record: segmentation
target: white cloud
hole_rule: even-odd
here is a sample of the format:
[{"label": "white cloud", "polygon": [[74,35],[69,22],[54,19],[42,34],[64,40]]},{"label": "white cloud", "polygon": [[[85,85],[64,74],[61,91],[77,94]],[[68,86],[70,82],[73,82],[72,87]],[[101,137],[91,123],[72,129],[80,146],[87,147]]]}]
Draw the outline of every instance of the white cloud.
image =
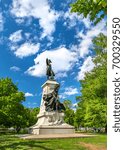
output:
[{"label": "white cloud", "polygon": [[62,13],[61,11],[61,16],[63,16],[66,21],[64,22],[64,26],[67,26],[67,28],[71,28],[77,25],[77,22],[82,22],[82,18],[83,19],[82,15],[77,15],[77,13],[71,13],[71,9],[69,9],[69,10],[64,13],[65,12]]},{"label": "white cloud", "polygon": [[24,23],[24,19],[22,18],[17,18],[15,19],[16,23],[20,24]]},{"label": "white cloud", "polygon": [[3,31],[4,26],[4,22],[3,17],[1,11],[0,14],[0,32]]},{"label": "white cloud", "polygon": [[16,43],[14,42],[18,42],[22,40],[22,33],[21,35],[22,30],[19,30],[10,35],[9,39],[10,41]]},{"label": "white cloud", "polygon": [[32,93],[26,92],[25,95],[25,97],[33,97],[34,95]]},{"label": "white cloud", "polygon": [[83,18],[83,20],[82,20],[85,26],[85,27],[89,29],[91,26],[91,22],[89,18],[89,15],[87,18]]},{"label": "white cloud", "polygon": [[66,22],[64,22],[64,25],[68,27],[69,28],[74,27],[76,24],[77,18],[77,14],[75,13],[70,13],[70,10],[68,11],[64,14],[64,20],[65,18]]},{"label": "white cloud", "polygon": [[[79,93],[78,89],[71,86],[70,87],[66,87],[63,93],[60,93],[59,96],[60,99],[64,99],[68,97],[69,96],[74,95]],[[73,105],[73,107],[74,107],[74,106]]]},{"label": "white cloud", "polygon": [[72,14],[71,9],[69,9],[69,10],[64,13],[65,12],[61,13],[63,12],[60,13],[62,17],[65,17],[63,18],[67,21],[64,22],[64,26],[67,26],[67,28],[71,28],[75,26],[77,26],[77,24],[81,23],[83,25],[84,23],[85,28],[89,29],[91,26],[91,22],[89,18],[89,15],[87,18],[83,17],[83,15],[82,14],[78,15],[78,14],[73,12]]},{"label": "white cloud", "polygon": [[[28,39],[29,39],[31,34],[32,33],[26,33],[24,34],[27,40]],[[35,37],[34,38],[35,40]]]},{"label": "white cloud", "polygon": [[61,83],[61,85],[64,85],[65,81],[66,80],[62,80]]},{"label": "white cloud", "polygon": [[90,56],[86,58],[83,64],[80,68],[80,70],[78,74],[77,79],[80,80],[84,79],[85,75],[86,72],[90,72],[94,67],[95,65],[92,60],[92,57]]},{"label": "white cloud", "polygon": [[46,58],[48,58],[52,60],[52,64],[53,70],[55,73],[57,77],[57,73],[59,77],[63,74],[65,77],[65,73],[71,69],[72,69],[72,68],[74,64],[77,60],[76,54],[75,52],[71,52],[67,49],[65,47],[61,47],[59,48],[54,50],[48,51],[47,50],[37,55],[37,56],[34,60],[35,65],[29,68],[26,72],[28,74],[34,76],[41,77],[46,75]]},{"label": "white cloud", "polygon": [[59,93],[59,98],[61,99],[65,99],[66,97],[66,95],[65,95],[61,93],[60,95]]},{"label": "white cloud", "polygon": [[67,0],[65,4],[65,1],[61,1],[60,6],[65,9],[67,7],[72,3],[75,1],[73,0],[68,0],[68,2]]},{"label": "white cloud", "polygon": [[39,23],[40,27],[44,30],[43,31],[42,37],[49,36],[55,31],[55,23],[58,18],[58,15],[56,11],[50,8],[50,5],[47,0],[41,0],[43,1],[39,0],[13,0],[12,6],[11,13],[17,17],[17,18],[32,17],[39,19]]},{"label": "white cloud", "polygon": [[61,73],[58,72],[56,76],[56,78],[60,78],[67,77],[67,73],[65,72],[59,72]]},{"label": "white cloud", "polygon": [[[81,39],[79,46],[80,47],[77,47],[73,45],[70,48],[71,51],[63,47],[57,48],[59,49],[51,50],[47,51],[47,50],[39,54],[34,60],[35,65],[31,67],[25,72],[28,74],[33,76],[40,77],[45,76],[46,68],[45,60],[47,57],[51,59],[53,63],[52,66],[57,78],[64,77],[66,77],[69,70],[71,70],[74,65],[78,65],[77,67],[79,67],[79,65],[77,63],[78,58],[85,58],[87,54],[89,54],[90,49],[92,45],[92,39],[100,33],[106,33],[105,23],[106,22],[102,21],[101,22],[87,31],[86,35],[85,35],[82,33],[81,32],[78,36],[78,38],[82,38]],[[84,75],[87,70],[90,71],[93,66],[93,62],[92,64],[90,59],[89,57],[84,64],[80,69],[77,79],[79,80],[82,78],[84,78]],[[85,65],[87,62],[89,66],[85,66]],[[89,59],[90,61],[88,61]]]},{"label": "white cloud", "polygon": [[40,43],[35,44],[33,43],[26,43],[22,44],[20,47],[12,46],[11,45],[11,50],[13,50],[15,55],[20,58],[21,58],[33,55],[37,53],[39,51],[40,47]]},{"label": "white cloud", "polygon": [[76,22],[81,23],[81,22],[85,24],[84,25],[86,29],[85,34],[84,33],[84,27],[80,32],[78,31],[80,29],[76,30],[79,32],[76,33],[79,33],[74,37],[77,37],[78,38],[80,43],[79,44],[77,47],[74,45],[72,45],[71,49],[74,48],[76,49],[77,53],[80,58],[84,58],[89,54],[90,50],[90,49],[92,46],[92,42],[93,38],[97,36],[101,33],[106,34],[106,21],[104,19],[95,26],[92,25],[90,21],[89,17],[85,18],[84,19],[82,15],[77,15],[77,13],[70,13],[70,9],[64,14],[63,15],[63,16],[66,21],[64,22],[64,26],[65,25],[69,28],[73,27],[78,23]]},{"label": "white cloud", "polygon": [[89,51],[89,49],[92,45],[92,41],[94,37],[98,36],[100,32],[101,33],[106,34],[106,24],[104,20],[103,20],[95,26],[90,28],[85,35],[84,33],[83,35],[82,31],[78,33],[77,37],[80,38],[81,38],[78,50],[79,52],[80,57],[84,58],[87,54],[89,54],[90,49]]},{"label": "white cloud", "polygon": [[22,70],[20,68],[16,66],[12,66],[11,68],[10,66],[10,70],[15,71],[16,72]]},{"label": "white cloud", "polygon": [[74,95],[79,93],[77,88],[69,87],[67,88],[65,88],[65,92],[62,94],[66,95],[71,96],[69,95]]},{"label": "white cloud", "polygon": [[[36,54],[39,50],[40,46],[40,43],[35,44],[30,42],[26,42],[22,44],[19,46],[18,43],[19,42],[23,40],[22,34],[22,30],[19,30],[15,32],[10,35],[9,40],[11,41],[10,44],[10,48],[12,52],[13,50],[13,52],[17,57],[21,58],[29,56]],[[25,33],[24,35],[26,39],[29,39],[30,33]]]}]

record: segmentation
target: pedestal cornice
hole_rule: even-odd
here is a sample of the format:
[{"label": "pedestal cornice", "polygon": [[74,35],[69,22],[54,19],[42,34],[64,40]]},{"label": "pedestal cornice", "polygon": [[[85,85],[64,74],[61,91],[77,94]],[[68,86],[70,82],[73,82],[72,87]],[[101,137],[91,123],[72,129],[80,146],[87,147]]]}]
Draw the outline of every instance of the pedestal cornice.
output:
[{"label": "pedestal cornice", "polygon": [[47,85],[54,84],[55,85],[59,85],[59,83],[57,81],[53,80],[47,80],[41,87],[43,88]]}]

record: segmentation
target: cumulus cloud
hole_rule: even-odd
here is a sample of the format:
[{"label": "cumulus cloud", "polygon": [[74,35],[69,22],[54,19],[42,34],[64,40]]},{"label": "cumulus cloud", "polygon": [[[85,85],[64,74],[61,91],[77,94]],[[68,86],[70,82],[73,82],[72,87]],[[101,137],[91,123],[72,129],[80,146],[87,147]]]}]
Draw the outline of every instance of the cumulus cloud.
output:
[{"label": "cumulus cloud", "polygon": [[88,18],[83,18],[83,20],[82,20],[86,28],[89,29],[91,26],[91,22],[89,16],[86,17]]},{"label": "cumulus cloud", "polygon": [[26,92],[25,95],[25,97],[33,97],[34,95],[32,93]]},{"label": "cumulus cloud", "polygon": [[64,21],[64,25],[68,27],[69,28],[71,28],[75,26],[77,21],[78,21],[80,16],[79,17],[76,13],[72,13],[71,14],[70,9],[64,13],[63,16],[66,21],[65,23]]},{"label": "cumulus cloud", "polygon": [[55,30],[55,25],[57,18],[58,20],[58,15],[56,11],[50,8],[50,3],[49,5],[48,0],[41,0],[43,1],[39,0],[13,0],[12,6],[11,13],[17,17],[17,18],[32,17],[39,19],[39,24],[40,26],[43,30],[42,38],[48,35],[48,36],[52,34]]},{"label": "cumulus cloud", "polygon": [[0,11],[0,32],[3,31],[4,26],[4,22],[2,13]]},{"label": "cumulus cloud", "polygon": [[10,70],[15,71],[16,72],[22,70],[20,68],[16,66],[12,66],[11,68],[10,66]]},{"label": "cumulus cloud", "polygon": [[59,47],[59,48],[54,50],[48,51],[47,50],[37,55],[37,56],[34,60],[35,65],[29,68],[26,72],[28,74],[34,76],[40,77],[45,76],[46,72],[46,66],[45,61],[46,63],[46,58],[48,58],[52,60],[52,66],[54,71],[56,75],[61,76],[63,72],[64,76],[66,75],[65,73],[71,69],[73,66],[75,61],[76,63],[77,59],[76,54],[75,52],[71,52],[67,49],[64,47]]},{"label": "cumulus cloud", "polygon": [[[106,32],[105,26],[105,22],[103,21],[97,25],[88,30],[86,34],[80,33],[79,32],[78,38],[82,39],[81,40],[79,46],[76,47],[72,46],[74,48],[67,49],[64,47],[60,47],[56,49],[52,50],[47,50],[37,55],[37,56],[34,60],[34,66],[32,66],[24,73],[26,73],[32,76],[41,77],[45,76],[46,68],[45,60],[47,57],[51,59],[53,63],[52,66],[57,78],[64,77],[68,76],[67,75],[67,72],[72,69],[72,67],[78,63],[78,59],[81,58],[85,59],[86,55],[89,54],[90,49],[92,45],[92,39],[100,33],[102,33],[101,32],[105,34]],[[78,81],[79,80],[83,78],[86,71],[90,71],[94,66],[91,57],[88,57],[84,62],[83,66],[81,67],[77,77]],[[76,66],[79,67],[80,65]]]},{"label": "cumulus cloud", "polygon": [[65,72],[59,72],[61,73],[58,72],[56,76],[56,78],[60,78],[67,77],[67,73]]},{"label": "cumulus cloud", "polygon": [[11,46],[11,50],[13,50],[15,55],[20,58],[27,57],[35,54],[39,51],[40,47],[40,43],[35,44],[33,43],[29,43],[27,42],[23,44],[19,47],[17,46],[12,45],[14,46]]},{"label": "cumulus cloud", "polygon": [[22,33],[21,35],[22,30],[19,30],[10,35],[9,39],[10,41],[16,43],[14,42],[18,42],[22,40]]},{"label": "cumulus cloud", "polygon": [[70,29],[71,28],[75,26],[78,26],[76,25],[80,23],[83,27],[84,24],[85,28],[89,29],[91,26],[91,22],[89,18],[89,15],[87,18],[83,17],[83,14],[77,15],[78,14],[73,12],[72,14],[71,9],[68,9],[68,11],[59,13],[61,14],[61,15],[64,19],[65,20],[64,25],[65,26]]},{"label": "cumulus cloud", "polygon": [[[68,86],[70,87],[66,87],[64,90],[64,92],[59,94],[59,97],[62,99],[64,99],[68,97],[69,96],[71,96],[79,93],[78,89],[72,86]],[[73,107],[74,107],[74,106],[73,105]]]},{"label": "cumulus cloud", "polygon": [[62,92],[60,95],[59,93],[59,98],[61,99],[65,99],[66,98],[66,94],[65,96]]},{"label": "cumulus cloud", "polygon": [[80,68],[80,70],[78,74],[77,79],[80,80],[84,79],[85,75],[86,72],[90,72],[95,66],[95,65],[92,60],[92,57],[90,56],[86,58],[83,64]]},{"label": "cumulus cloud", "polygon": [[17,18],[16,17],[15,22],[19,24],[23,24],[24,22],[24,18]]},{"label": "cumulus cloud", "polygon": [[[95,26],[93,27],[90,22],[89,18],[85,18],[81,15],[78,16],[76,13],[70,13],[70,9],[66,12],[58,12],[53,9],[51,9],[50,5],[47,0],[35,0],[13,0],[11,11],[11,12],[15,17],[16,15],[16,19],[22,19],[21,21],[26,18],[33,18],[38,19],[40,26],[43,30],[40,41],[44,37],[48,36],[46,37],[51,41],[50,45],[53,41],[53,37],[51,36],[52,34],[55,30],[55,26],[56,22],[60,16],[64,18],[65,24],[66,24],[68,28],[74,27],[77,23],[78,22],[79,23],[83,22],[83,23],[87,30],[84,34],[84,29],[79,33],[78,33],[77,37],[78,41],[80,38],[79,45],[75,47],[73,45],[74,52],[71,47],[70,50],[63,47],[60,47],[56,49],[52,50],[47,50],[37,55],[37,56],[34,60],[34,65],[28,68],[28,70],[24,73],[26,73],[32,76],[41,77],[45,76],[46,68],[45,60],[47,57],[51,59],[53,63],[53,69],[56,74],[56,78],[65,77],[67,76],[67,72],[72,69],[72,68],[75,64],[77,68],[78,67],[80,66],[77,60],[81,58],[85,59],[85,57],[89,54],[91,46],[92,46],[92,39],[100,33],[105,33],[106,31],[105,25],[106,27],[106,25],[104,20],[99,23]],[[10,46],[16,56],[20,58],[21,58],[36,54],[39,50],[40,45],[39,43],[37,44],[31,43],[26,42],[20,46],[14,45]],[[82,70],[80,67],[80,71],[77,78],[80,79],[81,70]],[[10,38],[18,41],[18,40],[15,35],[15,38]],[[27,37],[29,36],[27,33]],[[19,36],[19,31],[18,34]]]},{"label": "cumulus cloud", "polygon": [[88,53],[89,55],[90,47],[92,46],[92,42],[93,38],[97,36],[101,33],[106,34],[106,24],[104,20],[103,20],[95,26],[90,28],[85,35],[84,33],[83,35],[83,31],[79,32],[77,36],[79,39],[80,37],[80,42],[78,50],[79,52],[80,57],[84,58]]},{"label": "cumulus cloud", "polygon": [[69,87],[65,88],[64,96],[65,95],[69,95],[67,96],[78,94],[78,89],[76,88],[70,87]]},{"label": "cumulus cloud", "polygon": [[[17,57],[21,58],[30,56],[35,54],[39,51],[40,47],[40,43],[35,44],[35,43],[30,42],[26,42],[20,45],[19,45],[18,41],[19,42],[23,40],[22,34],[22,30],[19,30],[11,34],[9,38],[10,42],[10,46],[9,44],[11,50]],[[30,33],[25,33],[24,36],[26,39],[29,39],[30,35]]]}]

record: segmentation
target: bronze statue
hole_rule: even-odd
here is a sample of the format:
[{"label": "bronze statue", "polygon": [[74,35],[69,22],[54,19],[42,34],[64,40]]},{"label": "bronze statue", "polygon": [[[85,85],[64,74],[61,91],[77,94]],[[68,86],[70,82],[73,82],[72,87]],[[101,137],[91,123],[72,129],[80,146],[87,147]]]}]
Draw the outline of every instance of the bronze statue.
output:
[{"label": "bronze statue", "polygon": [[65,111],[65,108],[63,104],[61,103],[60,103],[58,94],[59,86],[60,85],[57,85],[52,92],[48,94],[44,94],[43,97],[43,98],[45,102],[45,110],[49,112],[51,111],[55,111],[62,112],[64,109]]},{"label": "bronze statue", "polygon": [[[45,94],[43,95],[43,99],[45,103],[45,110],[49,112],[51,111],[55,111],[62,112],[64,109],[65,111],[65,108],[63,104],[61,103],[60,103],[59,99],[58,92],[60,85],[58,85],[60,84],[56,85],[51,93]],[[53,72],[51,64],[52,62],[51,60],[47,58],[46,61],[46,66],[47,64],[46,71],[47,79],[50,80],[54,80],[54,76],[55,76],[54,72]]]},{"label": "bronze statue", "polygon": [[47,68],[46,71],[47,79],[50,80],[54,80],[54,76],[55,76],[54,72],[53,72],[51,64],[53,62],[51,60],[47,58],[46,61]]}]

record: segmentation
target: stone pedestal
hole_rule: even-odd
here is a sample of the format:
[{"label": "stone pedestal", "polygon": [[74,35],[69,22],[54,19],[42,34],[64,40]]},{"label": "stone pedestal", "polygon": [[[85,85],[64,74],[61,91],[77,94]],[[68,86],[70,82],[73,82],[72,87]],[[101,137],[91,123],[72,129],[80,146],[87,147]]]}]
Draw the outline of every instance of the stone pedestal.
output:
[{"label": "stone pedestal", "polygon": [[29,133],[34,134],[71,134],[75,132],[74,127],[66,123],[64,123],[64,114],[63,112],[59,112],[55,111],[49,112],[45,111],[45,107],[43,97],[44,93],[45,94],[51,93],[54,89],[56,85],[58,85],[60,84],[55,81],[51,80],[47,80],[42,86],[43,90],[41,102],[40,111],[38,115],[37,114],[38,119],[37,123],[33,126],[29,128]]}]

